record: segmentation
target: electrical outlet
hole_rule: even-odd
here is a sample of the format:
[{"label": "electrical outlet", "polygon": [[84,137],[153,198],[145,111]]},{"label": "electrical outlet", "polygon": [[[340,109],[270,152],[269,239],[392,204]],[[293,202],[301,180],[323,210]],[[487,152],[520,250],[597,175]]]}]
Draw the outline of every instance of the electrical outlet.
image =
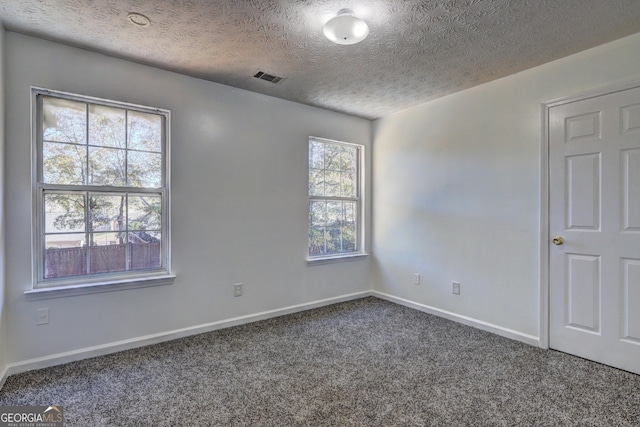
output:
[{"label": "electrical outlet", "polygon": [[242,283],[238,283],[234,285],[234,297],[239,297],[243,295],[243,285]]},{"label": "electrical outlet", "polygon": [[43,308],[41,309],[37,309],[37,325],[42,325],[49,324],[49,309],[47,308]]},{"label": "electrical outlet", "polygon": [[414,273],[413,284],[416,285],[420,285],[420,274],[418,273]]},{"label": "electrical outlet", "polygon": [[461,290],[461,286],[460,282],[453,281],[452,284],[452,294],[456,295],[460,295]]}]

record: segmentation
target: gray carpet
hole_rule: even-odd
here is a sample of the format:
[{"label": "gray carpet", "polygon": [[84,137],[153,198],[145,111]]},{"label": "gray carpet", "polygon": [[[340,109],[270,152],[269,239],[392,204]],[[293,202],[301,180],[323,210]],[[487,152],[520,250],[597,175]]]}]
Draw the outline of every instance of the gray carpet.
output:
[{"label": "gray carpet", "polygon": [[546,351],[375,298],[367,298],[96,358],[11,376],[0,393],[0,405],[63,405],[67,426],[640,426],[640,376],[553,351]]}]

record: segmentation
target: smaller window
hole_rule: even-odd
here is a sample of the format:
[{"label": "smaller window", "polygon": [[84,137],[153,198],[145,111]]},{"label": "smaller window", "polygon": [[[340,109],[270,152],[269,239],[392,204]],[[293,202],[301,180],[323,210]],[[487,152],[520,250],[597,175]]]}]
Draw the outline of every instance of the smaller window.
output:
[{"label": "smaller window", "polygon": [[310,259],[339,257],[362,253],[361,212],[362,183],[361,179],[363,146],[311,137],[309,141],[309,245],[308,252]]}]

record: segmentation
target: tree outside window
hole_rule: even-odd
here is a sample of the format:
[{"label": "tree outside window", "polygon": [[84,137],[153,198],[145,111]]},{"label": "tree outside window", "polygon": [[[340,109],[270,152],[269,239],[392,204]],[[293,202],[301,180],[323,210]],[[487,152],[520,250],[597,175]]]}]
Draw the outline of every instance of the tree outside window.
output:
[{"label": "tree outside window", "polygon": [[361,146],[316,138],[310,138],[309,143],[309,257],[329,257],[360,252],[360,170]]},{"label": "tree outside window", "polygon": [[168,112],[119,104],[76,96],[35,90],[39,121],[37,145],[38,149],[37,197],[40,207],[35,221],[37,231],[37,267],[39,283],[67,278],[78,279],[84,276],[111,275],[167,270],[167,246],[165,241],[168,228],[166,216],[167,182],[164,164],[166,157],[166,132]]}]

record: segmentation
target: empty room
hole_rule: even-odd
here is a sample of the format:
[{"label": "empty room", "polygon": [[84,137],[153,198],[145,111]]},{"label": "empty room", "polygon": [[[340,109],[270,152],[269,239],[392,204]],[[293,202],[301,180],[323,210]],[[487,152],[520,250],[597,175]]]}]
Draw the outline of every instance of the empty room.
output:
[{"label": "empty room", "polygon": [[640,3],[636,0],[514,1],[510,0],[304,1],[282,0],[0,0],[0,425],[53,426],[640,426]]}]

